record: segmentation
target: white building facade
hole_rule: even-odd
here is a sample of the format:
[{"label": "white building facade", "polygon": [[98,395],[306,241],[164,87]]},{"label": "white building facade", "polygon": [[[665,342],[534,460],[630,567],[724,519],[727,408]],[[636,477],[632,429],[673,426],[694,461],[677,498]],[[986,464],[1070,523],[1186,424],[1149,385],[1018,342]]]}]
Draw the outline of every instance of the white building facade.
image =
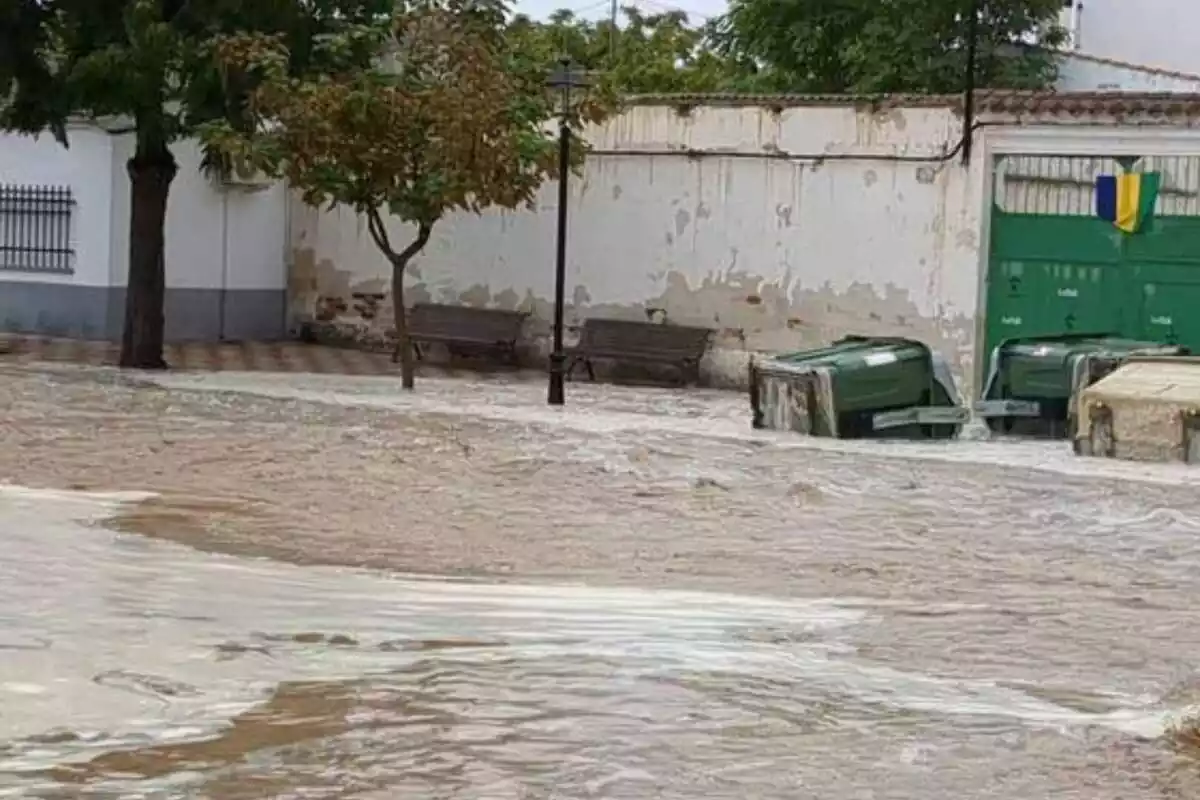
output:
[{"label": "white building facade", "polygon": [[[94,125],[74,125],[69,131],[69,149],[49,137],[0,136],[0,331],[101,339],[119,338],[123,320],[124,290],[128,268],[130,185],[125,165],[133,150],[132,135],[114,135]],[[180,167],[168,203],[166,260],[167,282],[166,312],[167,336],[172,342],[278,338],[286,332],[286,269],[288,192],[282,187],[224,187],[210,182],[199,169],[201,155],[195,143],[183,142],[173,148]]]},{"label": "white building facade", "polygon": [[[998,93],[981,97],[971,161],[962,159],[961,98],[897,98],[882,104],[845,98],[650,97],[585,134],[593,149],[581,174],[571,180],[566,319],[570,325],[598,316],[704,325],[717,332],[702,374],[710,385],[740,385],[751,354],[817,346],[848,334],[900,336],[922,340],[945,356],[968,392],[977,385],[990,348],[1004,338],[1070,331],[1075,322],[1128,336],[1171,336],[1200,346],[1200,329],[1188,329],[1190,314],[1165,307],[1173,299],[1200,300],[1200,98],[1188,95]],[[389,266],[354,213],[305,207],[280,187],[217,187],[199,172],[199,149],[185,142],[175,150],[181,166],[170,197],[167,236],[167,334],[174,342],[280,338],[308,326],[367,345],[383,340],[390,328]],[[128,138],[78,127],[67,151],[51,140],[7,137],[0,151],[0,187],[43,186],[70,190],[69,269],[46,270],[45,263],[0,250],[0,330],[113,339],[120,334],[128,249]],[[552,311],[557,186],[548,184],[531,209],[454,215],[436,223],[431,241],[409,268],[407,299],[527,310],[526,357],[533,364],[545,355]],[[1125,242],[1093,212],[1095,177],[1127,169],[1162,172],[1157,223],[1144,235]],[[0,249],[38,243],[12,234],[14,218],[33,226],[28,210],[0,201]],[[393,243],[413,233],[399,220],[389,221]],[[1172,320],[1170,332],[1146,329],[1147,320]]]}]

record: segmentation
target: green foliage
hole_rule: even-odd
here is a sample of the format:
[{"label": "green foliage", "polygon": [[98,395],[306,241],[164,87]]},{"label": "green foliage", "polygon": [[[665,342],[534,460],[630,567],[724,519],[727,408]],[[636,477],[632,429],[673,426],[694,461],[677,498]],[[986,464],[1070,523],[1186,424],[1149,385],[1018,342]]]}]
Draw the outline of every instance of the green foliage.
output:
[{"label": "green foliage", "polygon": [[759,86],[758,71],[752,61],[717,53],[710,44],[707,27],[690,26],[687,14],[679,11],[647,15],[631,6],[623,8],[624,23],[614,30],[609,20],[593,22],[565,10],[558,11],[546,22],[537,22],[519,14],[510,22],[508,33],[516,46],[547,64],[564,55],[584,68],[597,74],[612,91],[623,94],[720,92],[725,91],[752,91]]},{"label": "green foliage", "polygon": [[[946,93],[963,91],[966,68],[965,43],[972,0],[803,0],[731,0],[729,11],[712,29],[714,42],[722,54],[763,64],[764,79],[774,90],[813,93],[885,93],[908,92]],[[979,8],[977,86],[981,88],[1046,88],[1057,76],[1054,55],[1046,50],[1061,43],[1063,34],[1056,24],[1061,7],[1061,0],[977,0],[973,6]],[[1032,39],[1048,49],[1026,49],[1018,56],[1004,51]]]},{"label": "green foliage", "polygon": [[[549,64],[505,35],[505,6],[495,0],[421,0],[374,26],[371,37],[383,55],[373,67],[328,70],[316,76],[295,76],[286,69],[291,55],[281,38],[250,35],[225,36],[218,45],[221,63],[234,74],[254,73],[259,79],[246,107],[252,124],[243,128],[221,119],[202,128],[204,140],[236,164],[288,180],[311,204],[349,207],[371,218],[385,210],[419,226],[430,226],[451,210],[479,211],[493,206],[512,208],[531,203],[539,186],[555,169],[556,137],[548,122],[555,115],[545,85]],[[572,107],[576,122],[598,119],[606,110],[590,97]],[[344,48],[345,36],[331,36],[317,50]],[[392,260],[402,252],[385,246],[381,231],[371,231]]]},{"label": "green foliage", "polygon": [[[235,0],[0,0],[0,98],[10,98],[0,109],[0,128],[30,133],[50,131],[66,144],[65,126],[70,116],[131,118],[137,128],[140,146],[159,149],[174,140],[193,133],[198,125],[216,118],[237,117],[238,99],[227,95],[232,82],[222,81],[212,52],[213,39],[223,33],[250,31],[282,35],[288,42],[294,72],[323,68],[311,43],[330,32],[368,23],[389,11],[391,0],[255,0],[252,4]],[[366,52],[336,54],[363,60]]]}]

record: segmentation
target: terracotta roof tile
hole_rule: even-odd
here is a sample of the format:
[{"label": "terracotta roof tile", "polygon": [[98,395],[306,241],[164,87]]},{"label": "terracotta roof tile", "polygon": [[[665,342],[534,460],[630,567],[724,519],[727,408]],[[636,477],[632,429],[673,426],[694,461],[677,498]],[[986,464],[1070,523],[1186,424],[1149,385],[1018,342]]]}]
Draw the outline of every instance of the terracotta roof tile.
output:
[{"label": "terracotta roof tile", "polygon": [[[1078,117],[1176,119],[1200,118],[1200,93],[1140,92],[1074,92],[990,90],[976,93],[976,110],[980,115]],[[962,94],[944,95],[816,95],[794,94],[759,95],[751,94],[656,94],[629,96],[625,102],[630,105],[669,105],[679,107],[709,106],[782,108],[836,106],[859,106],[877,110],[896,108],[944,107],[961,111]]]},{"label": "terracotta roof tile", "polygon": [[860,105],[871,106],[935,107],[948,105],[950,98],[940,95],[899,94],[895,95],[825,94],[768,94],[706,93],[682,94],[653,94],[633,95],[624,99],[630,105],[715,106],[719,107],[742,106],[778,107],[799,107]]}]

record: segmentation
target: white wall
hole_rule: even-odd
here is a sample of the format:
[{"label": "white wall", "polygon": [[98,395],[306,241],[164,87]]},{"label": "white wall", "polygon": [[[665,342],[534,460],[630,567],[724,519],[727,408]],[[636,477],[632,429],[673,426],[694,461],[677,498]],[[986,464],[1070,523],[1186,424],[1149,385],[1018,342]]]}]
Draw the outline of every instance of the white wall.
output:
[{"label": "white wall", "polygon": [[[202,153],[196,141],[183,141],[171,147],[178,163],[178,172],[169,193],[166,236],[166,257],[167,287],[178,289],[281,289],[286,286],[286,227],[287,191],[281,184],[260,191],[220,190],[200,171]],[[136,144],[131,134],[112,138],[112,216],[111,285],[124,286],[128,272],[130,185],[125,165]]]},{"label": "white wall", "polygon": [[[747,350],[778,350],[814,345],[848,333],[905,335],[923,339],[943,351],[962,374],[970,374],[978,293],[982,169],[966,172],[956,159],[918,163],[883,160],[895,157],[935,157],[958,142],[960,120],[946,108],[908,108],[878,113],[846,106],[770,109],[754,107],[704,107],[683,115],[672,107],[635,107],[588,135],[597,150],[572,186],[568,298],[571,321],[587,315],[647,317],[647,310],[662,309],[671,321],[703,324],[719,329],[718,354],[709,377],[723,381],[741,376]],[[535,210],[457,216],[440,222],[413,272],[409,298],[529,309],[548,320],[553,290],[556,185],[545,186]],[[391,324],[387,313],[371,324],[356,318],[350,294],[385,290],[389,271],[354,215],[298,208],[294,223],[293,313],[312,316],[323,298],[340,298],[351,308],[341,321],[367,327]],[[412,234],[397,223],[391,226],[397,242]]]},{"label": "white wall", "polygon": [[1200,92],[1200,76],[1190,76],[1145,69],[1139,69],[1094,58],[1072,54],[1067,54],[1061,59],[1056,89],[1063,92],[1080,91],[1172,92],[1189,93]]},{"label": "white wall", "polygon": [[50,134],[37,137],[0,135],[0,183],[63,186],[69,186],[76,202],[72,215],[72,245],[75,250],[74,274],[0,270],[0,279],[11,282],[32,282],[104,287],[110,284],[108,270],[110,243],[112,182],[110,172],[112,145],[110,137],[95,127],[71,127],[69,134],[70,149],[65,149]]}]

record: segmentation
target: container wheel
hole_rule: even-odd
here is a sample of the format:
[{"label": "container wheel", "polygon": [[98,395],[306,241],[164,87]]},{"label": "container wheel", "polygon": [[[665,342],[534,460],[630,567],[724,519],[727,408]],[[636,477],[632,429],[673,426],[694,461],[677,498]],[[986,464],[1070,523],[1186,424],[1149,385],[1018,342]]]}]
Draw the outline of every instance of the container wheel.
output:
[{"label": "container wheel", "polygon": [[1082,455],[1082,446],[1078,436],[1078,417],[1073,411],[1068,413],[1065,426],[1066,436],[1069,440],[1073,451],[1075,455]]}]

